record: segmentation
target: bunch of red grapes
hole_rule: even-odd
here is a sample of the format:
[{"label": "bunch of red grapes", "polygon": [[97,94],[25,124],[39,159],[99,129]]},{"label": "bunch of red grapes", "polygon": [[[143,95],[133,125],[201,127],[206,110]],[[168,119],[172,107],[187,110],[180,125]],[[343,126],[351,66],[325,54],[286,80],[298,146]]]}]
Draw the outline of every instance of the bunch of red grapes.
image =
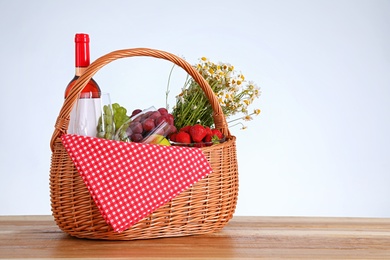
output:
[{"label": "bunch of red grapes", "polygon": [[174,119],[173,115],[168,112],[166,108],[160,108],[156,110],[149,110],[143,111],[140,109],[136,109],[132,112],[131,117],[131,121],[126,131],[128,138],[133,142],[141,142],[145,138],[151,134],[158,134],[167,137],[171,134],[176,132],[177,130],[174,124]]}]

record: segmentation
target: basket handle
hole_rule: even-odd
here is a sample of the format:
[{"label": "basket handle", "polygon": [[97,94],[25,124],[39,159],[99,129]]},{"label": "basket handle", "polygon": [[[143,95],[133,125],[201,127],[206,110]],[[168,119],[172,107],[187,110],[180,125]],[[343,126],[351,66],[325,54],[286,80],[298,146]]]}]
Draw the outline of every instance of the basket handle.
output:
[{"label": "basket handle", "polygon": [[224,135],[229,137],[230,133],[228,127],[225,116],[216,96],[206,80],[201,75],[193,66],[183,59],[173,54],[160,50],[145,48],[135,48],[131,49],[126,49],[114,51],[103,56],[102,56],[89,65],[89,66],[76,82],[72,88],[68,96],[64,101],[55,125],[55,129],[51,141],[50,146],[53,152],[55,140],[63,134],[66,133],[68,128],[71,110],[82,90],[93,76],[97,73],[97,71],[112,61],[122,58],[140,56],[146,56],[168,60],[184,69],[201,87],[209,101],[213,110],[213,116],[215,127],[220,130]]}]

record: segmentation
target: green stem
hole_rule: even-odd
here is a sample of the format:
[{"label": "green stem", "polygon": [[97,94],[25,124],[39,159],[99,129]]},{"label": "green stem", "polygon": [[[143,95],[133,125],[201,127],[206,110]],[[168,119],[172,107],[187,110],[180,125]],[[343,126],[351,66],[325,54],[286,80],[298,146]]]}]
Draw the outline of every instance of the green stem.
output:
[{"label": "green stem", "polygon": [[254,111],[253,113],[240,117],[227,122],[228,124],[236,121],[245,119],[246,116],[250,116],[255,114]]},{"label": "green stem", "polygon": [[173,70],[176,65],[174,64],[171,69],[169,75],[167,84],[166,95],[166,108],[168,111],[169,107],[168,100],[169,93],[170,81],[172,74]]}]

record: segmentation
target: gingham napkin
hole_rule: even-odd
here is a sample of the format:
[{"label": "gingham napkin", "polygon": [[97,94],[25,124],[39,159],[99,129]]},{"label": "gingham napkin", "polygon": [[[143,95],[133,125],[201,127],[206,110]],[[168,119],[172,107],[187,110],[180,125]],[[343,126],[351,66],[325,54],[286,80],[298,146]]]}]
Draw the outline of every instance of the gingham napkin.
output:
[{"label": "gingham napkin", "polygon": [[212,171],[209,163],[201,150],[197,148],[166,146],[128,142],[123,142],[70,134],[66,134],[61,137],[62,141],[106,222],[111,225],[116,232],[122,232],[145,217],[207,175]]}]

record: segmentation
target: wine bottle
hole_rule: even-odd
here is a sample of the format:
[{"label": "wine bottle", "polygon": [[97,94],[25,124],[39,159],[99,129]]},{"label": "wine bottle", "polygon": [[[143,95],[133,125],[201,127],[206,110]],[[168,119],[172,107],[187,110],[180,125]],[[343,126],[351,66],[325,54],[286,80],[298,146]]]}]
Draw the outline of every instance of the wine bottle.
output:
[{"label": "wine bottle", "polygon": [[[75,35],[75,75],[73,79],[69,83],[66,88],[65,93],[65,98],[68,96],[72,88],[75,84],[77,80],[87,68],[90,65],[89,34],[79,33]],[[78,102],[96,102],[100,100],[101,91],[99,86],[94,79],[91,79],[83,89],[80,94]],[[75,121],[77,116],[76,105],[75,104],[70,114],[70,120],[68,128],[68,133],[75,133]],[[94,104],[91,104],[91,108],[95,106]]]}]

